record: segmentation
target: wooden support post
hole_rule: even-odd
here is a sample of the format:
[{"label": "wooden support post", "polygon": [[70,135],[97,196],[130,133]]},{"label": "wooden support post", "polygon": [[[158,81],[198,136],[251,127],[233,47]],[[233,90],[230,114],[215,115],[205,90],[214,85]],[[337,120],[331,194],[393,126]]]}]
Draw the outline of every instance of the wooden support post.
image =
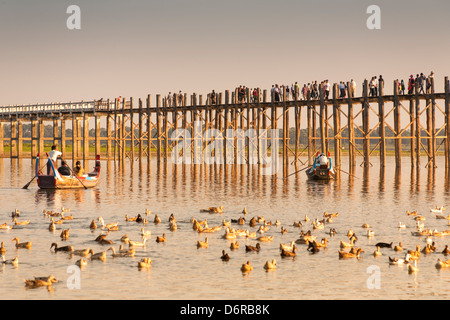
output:
[{"label": "wooden support post", "polygon": [[420,166],[420,159],[421,139],[420,116],[420,102],[418,94],[418,83],[416,82],[414,89],[415,100],[416,104],[415,108],[416,128],[416,167],[419,168]]},{"label": "wooden support post", "polygon": [[18,136],[17,137],[17,158],[21,159],[23,156],[23,124],[21,120],[17,121]]},{"label": "wooden support post", "polygon": [[107,109],[108,111],[106,117],[106,156],[109,161],[111,158],[112,149],[111,138],[111,118],[112,116],[110,108],[111,104],[110,99],[107,99]]},{"label": "wooden support post", "polygon": [[[33,159],[35,159],[39,151],[38,150],[38,135],[37,120],[32,118],[31,121],[31,155]],[[41,157],[43,156],[42,154]]]},{"label": "wooden support post", "polygon": [[60,141],[59,132],[58,124],[58,120],[57,118],[53,118],[52,120],[53,128],[52,126],[53,136],[53,145],[59,145],[58,141]]},{"label": "wooden support post", "polygon": [[101,130],[101,120],[99,115],[97,113],[94,117],[95,121],[95,152],[94,156],[102,154],[101,153],[101,134],[100,136]]},{"label": "wooden support post", "polygon": [[335,162],[335,166],[338,168],[342,167],[341,166],[341,132],[340,134],[341,128],[341,110],[340,106],[337,101],[338,88],[338,84],[336,82],[333,86],[333,93],[332,91],[333,97],[333,103],[334,137],[334,142]]},{"label": "wooden support post", "polygon": [[449,79],[447,75],[444,80],[445,81],[444,85],[445,91],[445,117],[446,131],[445,158],[445,162],[446,168],[450,168],[450,92]]},{"label": "wooden support post", "polygon": [[17,123],[15,120],[11,120],[10,127],[10,158],[16,158],[17,156]]},{"label": "wooden support post", "polygon": [[168,116],[169,110],[167,104],[167,100],[165,104],[164,103],[164,108],[163,112],[164,116],[164,161],[167,162],[169,149],[168,138]]},{"label": "wooden support post", "polygon": [[90,140],[89,135],[89,118],[87,114],[85,112],[83,115],[83,162],[86,166],[86,162],[89,158],[89,144]]},{"label": "wooden support post", "polygon": [[226,169],[227,167],[227,157],[228,153],[227,151],[228,147],[227,132],[229,124],[228,117],[229,106],[230,96],[230,92],[229,90],[225,90],[225,97],[224,118],[224,129],[223,138],[224,136],[223,143],[223,162],[225,166]]},{"label": "wooden support post", "polygon": [[[378,89],[378,102],[379,124],[379,128],[378,128],[380,139],[379,151],[380,161],[380,167],[383,168],[386,166],[386,155],[385,126],[385,122],[384,99],[383,94],[384,96],[384,85],[380,85]],[[397,90],[398,93],[398,90],[398,81],[394,81],[394,92]],[[397,89],[396,90],[395,87],[397,87]]]},{"label": "wooden support post", "polygon": [[134,122],[133,101],[133,99],[131,96],[130,99],[130,106],[129,113],[130,137],[130,151],[129,155],[131,167],[132,166],[134,165],[135,153],[134,147],[135,145],[135,141]]},{"label": "wooden support post", "polygon": [[41,155],[41,156],[45,157],[45,148],[44,150],[45,142],[45,130],[44,121],[42,120],[38,120],[39,131],[38,140],[38,151]]},{"label": "wooden support post", "polygon": [[146,127],[147,129],[147,155],[148,167],[150,170],[151,166],[151,162],[152,144],[152,132],[151,113],[150,107],[151,105],[151,96],[149,93],[147,96],[146,103],[147,123]]},{"label": "wooden support post", "polygon": [[435,116],[436,106],[435,97],[434,78],[431,78],[431,129],[430,127],[431,135],[431,149],[432,165],[433,167],[437,167],[436,162],[436,133]]},{"label": "wooden support post", "polygon": [[363,104],[362,108],[363,108],[362,114],[363,118],[363,130],[364,134],[363,145],[364,163],[364,167],[369,167],[370,165],[369,154],[370,156],[370,138],[369,134],[370,130],[369,125],[369,111],[370,109],[368,99],[368,83],[367,78],[364,82],[363,87]]},{"label": "wooden support post", "polygon": [[[349,171],[353,173],[356,163],[356,159],[355,138],[354,122],[353,103],[352,99],[348,94],[347,98],[348,108],[348,135],[349,135],[348,139],[349,145],[348,143],[349,151]],[[350,87],[350,82],[347,82],[347,87]]]},{"label": "wooden support post", "polygon": [[126,158],[126,145],[127,147],[126,140],[126,107],[127,101],[126,103],[126,98],[123,98],[122,105],[121,123],[120,136],[119,138],[120,142],[120,156],[119,158],[122,163],[124,163]]},{"label": "wooden support post", "polygon": [[311,94],[309,90],[308,89],[307,98],[307,131],[308,135],[307,139],[308,149],[308,165],[312,165],[312,157],[313,153],[312,148],[312,108],[310,104],[310,100]]},{"label": "wooden support post", "polygon": [[395,142],[395,158],[396,168],[400,168],[401,166],[401,138],[400,131],[401,131],[400,106],[398,94],[398,83],[396,80],[394,83],[394,120]]},{"label": "wooden support post", "polygon": [[432,148],[433,150],[432,142],[433,138],[432,131],[432,110],[433,106],[431,102],[431,92],[428,88],[426,91],[426,125],[428,134],[427,139],[427,158],[428,158],[426,167],[431,164],[432,158]]},{"label": "wooden support post", "polygon": [[297,84],[294,88],[295,92],[294,94],[295,104],[295,140],[296,138],[295,145],[295,160],[294,162],[295,166],[295,170],[298,171],[299,151],[300,136],[301,130],[301,108],[298,103],[299,93]]},{"label": "wooden support post", "polygon": [[64,157],[66,150],[66,125],[65,121],[66,121],[64,117],[61,117],[61,126],[60,124],[61,130],[61,137],[60,150],[63,154]]},{"label": "wooden support post", "polygon": [[4,122],[0,122],[0,157],[4,157],[5,156],[4,147]]},{"label": "wooden support post", "polygon": [[289,137],[289,126],[288,109],[286,105],[286,101],[289,97],[286,94],[286,87],[283,87],[283,176],[286,177],[289,175],[289,159],[288,155]]},{"label": "wooden support post", "polygon": [[158,95],[156,95],[156,110],[157,138],[157,142],[156,146],[157,152],[157,162],[160,163],[161,157],[161,150],[162,146],[161,135],[161,109],[160,111],[161,103],[161,97],[158,93]]},{"label": "wooden support post", "polygon": [[415,109],[414,102],[415,102],[413,98],[410,98],[409,103],[410,123],[410,151],[411,167],[414,167],[415,159],[416,154],[415,153],[416,144],[415,137],[416,133],[415,132],[415,119],[414,115]]},{"label": "wooden support post", "polygon": [[319,89],[320,109],[320,118],[319,116],[320,123],[320,127],[321,147],[321,153],[323,153],[327,154],[326,138],[325,127],[326,119],[326,115],[324,101],[324,93],[323,86],[319,84]]}]

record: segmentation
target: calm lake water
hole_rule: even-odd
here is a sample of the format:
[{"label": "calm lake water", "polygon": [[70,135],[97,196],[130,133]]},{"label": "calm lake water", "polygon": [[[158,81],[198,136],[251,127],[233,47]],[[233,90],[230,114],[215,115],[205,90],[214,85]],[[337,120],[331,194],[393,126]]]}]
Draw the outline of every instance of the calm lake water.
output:
[{"label": "calm lake water", "polygon": [[[443,254],[435,253],[420,256],[417,274],[408,274],[407,266],[393,266],[388,263],[388,256],[403,258],[405,254],[382,248],[383,256],[376,258],[372,255],[376,242],[401,242],[406,249],[426,246],[425,237],[412,236],[416,222],[405,212],[416,210],[425,217],[425,227],[441,231],[449,229],[448,220],[437,220],[429,208],[450,205],[449,181],[446,177],[443,158],[439,158],[436,170],[411,170],[409,159],[405,159],[400,173],[393,168],[394,158],[388,158],[389,166],[381,172],[374,156],[373,166],[367,171],[357,165],[354,179],[342,172],[340,179],[326,184],[308,182],[304,172],[287,178],[258,175],[257,167],[202,167],[194,171],[191,166],[158,166],[153,162],[149,170],[146,162],[135,161],[132,169],[128,161],[123,169],[113,162],[102,161],[101,181],[96,189],[43,191],[33,182],[27,190],[21,189],[33,176],[31,160],[0,159],[0,175],[1,223],[13,224],[9,215],[17,208],[21,213],[19,221],[31,219],[30,225],[0,231],[0,241],[6,242],[6,260],[19,256],[19,267],[0,266],[0,290],[2,299],[236,299],[450,299],[450,269],[435,269],[437,258],[448,260]],[[145,229],[152,232],[145,248],[137,248],[135,258],[112,258],[109,250],[106,262],[90,261],[81,273],[80,289],[69,289],[66,282],[72,274],[66,271],[79,257],[50,251],[51,242],[56,242],[61,246],[71,244],[76,249],[92,248],[96,253],[108,249],[111,245],[101,245],[94,241],[102,230],[89,230],[90,221],[101,216],[106,223],[119,222],[120,231],[111,232],[106,238],[115,241],[116,250],[124,233],[132,240],[142,241],[139,234],[142,224],[125,221],[125,214],[131,217],[145,213],[146,207],[152,211]],[[251,238],[238,238],[241,248],[232,252],[229,247],[232,241],[223,239],[224,229],[214,233],[200,234],[192,229],[191,218],[207,219],[210,226],[222,225],[222,220],[238,219],[244,207],[248,209],[247,222],[254,216],[263,216],[266,220],[282,222],[280,226],[272,226],[264,235],[274,236],[273,242],[261,243],[260,253],[246,253],[245,244],[255,245],[258,241]],[[304,231],[311,230],[318,239],[329,238],[328,249],[312,254],[306,250],[307,246],[299,244],[296,258],[280,258],[279,243],[288,243],[299,238],[300,229],[293,226],[294,221],[304,220],[305,215],[312,219],[303,226]],[[358,237],[356,244],[365,250],[360,259],[340,260],[338,254],[340,240],[348,241],[346,234],[351,227]],[[60,211],[61,207],[69,208],[75,219],[58,226],[55,232],[48,231],[49,219],[43,217],[43,210]],[[60,280],[50,292],[46,288],[26,289],[23,280],[51,274]],[[324,230],[312,230],[311,221],[322,216],[325,211],[340,213]],[[13,237],[34,242],[31,250],[15,249]],[[367,285],[373,266],[379,271],[379,286],[374,288]],[[142,257],[150,257],[154,263],[150,270],[138,270],[137,265]],[[224,214],[200,213],[201,208],[224,205]],[[263,268],[265,261],[277,259],[278,269],[267,273]],[[435,237],[438,253],[449,243],[450,237]],[[178,230],[169,231],[168,217],[173,213],[178,222]],[[255,268],[248,274],[243,274],[239,269],[248,260]],[[207,236],[210,248],[197,249],[196,243]],[[61,229],[70,228],[70,239],[63,242],[60,238]],[[368,238],[362,223],[368,223],[376,235]],[[226,263],[221,260],[222,249],[232,258]],[[156,243],[154,239],[166,233],[166,243]],[[255,232],[258,227],[232,225]],[[331,227],[338,232],[333,238],[326,234]],[[152,222],[157,213],[163,222],[157,225]],[[397,228],[400,221],[406,225],[405,229]],[[281,234],[281,226],[290,232]],[[423,158],[422,167],[428,162]],[[349,171],[344,162],[343,169]],[[93,168],[93,160],[88,167]]]}]

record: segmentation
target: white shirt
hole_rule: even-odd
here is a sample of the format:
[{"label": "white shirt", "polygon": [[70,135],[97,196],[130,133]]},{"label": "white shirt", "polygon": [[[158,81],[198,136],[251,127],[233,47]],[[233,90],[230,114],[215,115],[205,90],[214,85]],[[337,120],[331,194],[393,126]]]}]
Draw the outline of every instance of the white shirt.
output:
[{"label": "white shirt", "polygon": [[57,158],[57,157],[62,155],[62,152],[61,152],[57,150],[52,150],[49,152],[49,156],[52,161],[56,162]]}]

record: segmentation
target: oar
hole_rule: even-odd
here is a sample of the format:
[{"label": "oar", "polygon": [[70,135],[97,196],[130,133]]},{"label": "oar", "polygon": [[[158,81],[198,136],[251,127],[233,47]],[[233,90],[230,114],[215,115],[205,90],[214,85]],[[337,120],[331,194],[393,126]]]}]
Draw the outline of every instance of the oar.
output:
[{"label": "oar", "polygon": [[[88,189],[78,177],[77,174],[76,176],[70,166],[68,166],[70,170],[71,171],[73,176],[75,176],[78,180],[83,186],[85,189]],[[64,161],[62,158],[60,159],[63,161]]]},{"label": "oar", "polygon": [[348,175],[356,178],[359,179],[358,177],[347,172],[341,169],[337,168],[334,168],[347,174],[348,174]]},{"label": "oar", "polygon": [[283,180],[295,174],[304,170],[308,169],[310,167],[306,167],[306,168],[301,169],[283,178]]},{"label": "oar", "polygon": [[[27,189],[32,182],[33,182],[36,177],[36,175],[34,175],[32,179],[24,186],[23,187],[22,189]],[[38,171],[40,171],[47,165],[45,165]]]}]

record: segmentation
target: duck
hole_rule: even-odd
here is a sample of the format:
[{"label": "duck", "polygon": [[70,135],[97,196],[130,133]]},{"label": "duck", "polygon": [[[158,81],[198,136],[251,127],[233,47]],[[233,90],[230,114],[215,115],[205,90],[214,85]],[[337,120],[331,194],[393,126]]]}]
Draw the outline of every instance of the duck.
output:
[{"label": "duck", "polygon": [[338,251],[340,260],[341,259],[352,258],[360,258],[360,254],[362,250],[363,249],[359,248],[356,253],[350,252]]},{"label": "duck", "polygon": [[322,238],[320,242],[318,242],[314,240],[312,243],[318,248],[325,248],[327,247],[328,239],[326,238]]},{"label": "duck", "polygon": [[360,251],[358,252],[363,253],[365,252],[362,248],[358,247],[352,247],[349,252],[355,254],[359,253],[357,252]]},{"label": "duck", "polygon": [[62,231],[60,235],[60,236],[62,240],[68,240],[69,238],[69,230],[71,229],[66,229]]},{"label": "duck", "polygon": [[147,224],[148,222],[148,220],[142,217],[141,214],[137,214],[139,215],[137,216],[135,222],[138,223]]},{"label": "duck", "polygon": [[102,217],[98,217],[97,221],[98,220],[102,227],[102,228],[106,229],[110,231],[117,231],[119,229],[118,224],[117,222],[105,224],[105,223]]},{"label": "duck", "polygon": [[157,236],[156,241],[158,243],[162,242],[166,242],[166,238],[164,233],[162,236],[162,237]]},{"label": "duck", "polygon": [[326,233],[328,234],[332,237],[337,234],[337,232],[335,228],[330,228],[329,232]]},{"label": "duck", "polygon": [[83,258],[82,258],[78,260],[77,260],[75,264],[81,269],[87,265],[87,260]]},{"label": "duck", "polygon": [[284,250],[292,251],[295,244],[295,241],[291,241],[291,243],[289,244],[280,244],[280,250],[281,250],[285,249]]},{"label": "duck", "polygon": [[409,264],[411,259],[411,256],[408,254],[406,254],[404,259],[398,258],[393,258],[389,257],[389,263],[390,265],[394,265]]},{"label": "duck", "polygon": [[272,270],[276,269],[277,266],[275,258],[274,260],[273,258],[272,262],[268,261],[267,260],[265,264],[264,265],[264,269],[267,270]]},{"label": "duck", "polygon": [[7,230],[13,229],[12,228],[12,226],[8,226],[6,222],[2,224],[0,224],[0,229]]},{"label": "duck", "polygon": [[253,270],[253,266],[250,265],[250,261],[246,261],[248,262],[244,264],[242,264],[241,269],[241,271],[245,273],[248,272],[252,271]]},{"label": "duck", "polygon": [[418,245],[416,245],[416,250],[409,250],[406,252],[410,255],[410,259],[412,260],[416,260],[420,257],[421,253],[420,250],[420,246]]},{"label": "duck", "polygon": [[406,228],[406,225],[404,223],[400,222],[399,221],[398,228],[401,229]]},{"label": "duck", "polygon": [[151,235],[151,231],[145,231],[145,229],[143,228],[141,228],[140,235],[144,237],[150,237]]},{"label": "duck", "polygon": [[440,207],[436,206],[435,208],[431,208],[430,211],[434,213],[442,213],[445,209],[445,207],[444,206]]},{"label": "duck", "polygon": [[269,228],[262,225],[261,225],[258,230],[257,232],[261,234],[269,230]]},{"label": "duck", "polygon": [[131,253],[135,252],[135,247],[129,247],[128,249],[124,249],[123,245],[120,245],[119,248],[119,252],[122,253]]},{"label": "duck", "polygon": [[98,260],[105,261],[106,259],[106,251],[103,251],[98,253],[94,253],[94,252],[91,248],[89,252],[91,256],[91,260]]},{"label": "duck", "polygon": [[417,216],[413,219],[416,221],[424,221],[427,219],[425,217],[421,216]]},{"label": "duck", "polygon": [[227,227],[227,226],[231,226],[231,220],[229,221],[225,221],[227,220],[223,219],[222,224],[222,226]]},{"label": "duck", "polygon": [[62,252],[73,252],[74,250],[73,246],[68,246],[58,247],[57,243],[53,242],[55,243],[52,243],[50,249],[54,248],[54,251],[57,252],[61,251]]},{"label": "duck", "polygon": [[61,220],[73,220],[73,215],[69,216],[65,216],[64,212],[61,212]]},{"label": "duck", "polygon": [[445,255],[446,255],[450,254],[450,249],[449,251],[448,245],[445,245],[445,247],[443,251],[441,253]]},{"label": "duck", "polygon": [[16,245],[15,245],[18,250],[18,248],[22,248],[31,249],[32,247],[32,242],[26,242],[20,243],[19,240],[20,242],[19,238],[15,237],[17,238],[12,239],[12,241],[16,241]]},{"label": "duck", "polygon": [[4,242],[1,242],[0,251],[0,255],[4,255],[6,252],[6,250]]},{"label": "duck", "polygon": [[317,246],[317,242],[309,242],[307,250],[308,251],[312,253],[316,253],[320,251],[320,247]]},{"label": "duck", "polygon": [[237,221],[238,225],[244,225],[246,220],[245,219],[244,217],[240,217]]},{"label": "duck", "polygon": [[257,239],[258,240],[262,242],[266,242],[273,241],[273,236],[262,236]]},{"label": "duck", "polygon": [[281,252],[280,256],[281,255],[283,257],[294,257],[296,256],[296,252],[297,248],[295,245],[293,248],[293,251],[289,251],[282,249]]},{"label": "duck", "polygon": [[400,241],[399,244],[395,246],[394,247],[394,251],[397,251],[398,252],[403,250],[402,244]]},{"label": "duck", "polygon": [[281,229],[281,234],[289,233],[288,232],[288,230],[282,226]]},{"label": "duck", "polygon": [[298,244],[308,244],[316,239],[316,237],[311,235],[311,232],[309,231],[306,233],[305,233],[302,231],[301,230],[300,237],[300,238],[295,241]]},{"label": "duck", "polygon": [[427,244],[422,250],[421,252],[425,254],[429,254],[435,251],[433,250],[432,250],[431,246]]},{"label": "duck", "polygon": [[142,247],[146,246],[147,239],[146,237],[142,237],[143,241],[141,242],[134,241],[130,240],[128,242],[129,247],[136,247],[134,246]]},{"label": "duck", "polygon": [[171,222],[169,225],[169,230],[172,231],[176,231],[178,228],[176,222]]},{"label": "duck", "polygon": [[354,243],[357,239],[357,237],[353,236],[352,236],[350,240],[350,242],[346,242],[341,240],[340,243],[340,248],[342,249],[348,247],[353,247]]},{"label": "duck", "polygon": [[249,226],[251,227],[255,227],[257,224],[256,218],[254,216],[249,222]]},{"label": "duck", "polygon": [[138,263],[138,268],[142,269],[143,268],[150,268],[152,264],[152,262],[151,258],[142,258]]},{"label": "duck", "polygon": [[370,225],[366,223],[365,223],[360,227],[365,228],[370,228]]},{"label": "duck", "polygon": [[248,212],[245,206],[242,212],[242,214],[246,215],[247,213],[248,215]]},{"label": "duck", "polygon": [[120,239],[121,242],[128,244],[129,240],[129,238],[127,234],[124,234]]},{"label": "duck", "polygon": [[130,218],[127,213],[125,216],[125,221],[128,222],[135,222],[137,219],[137,217],[134,217]]},{"label": "duck", "polygon": [[417,259],[416,261],[415,259],[413,264],[411,263],[408,264],[408,272],[409,274],[416,273],[420,270],[419,269],[417,266]]},{"label": "duck", "polygon": [[313,229],[324,229],[324,224],[323,222],[318,220],[319,219],[315,219],[312,223],[313,227]]},{"label": "duck", "polygon": [[224,207],[222,206],[218,206],[220,207],[210,207],[207,209],[201,209],[200,212],[217,213],[223,213]]},{"label": "duck", "polygon": [[52,222],[54,221],[50,222],[49,227],[48,226],[49,231],[54,231],[56,230],[56,226],[54,222]]},{"label": "duck", "polygon": [[145,212],[144,212],[146,216],[147,216],[151,215],[152,211],[147,208],[145,208]]},{"label": "duck", "polygon": [[16,208],[11,214],[11,217],[14,218],[19,217],[20,215],[20,210]]},{"label": "duck", "polygon": [[445,268],[449,268],[450,266],[450,260],[444,261],[442,261],[442,260],[438,258],[437,262],[435,266],[438,269]]},{"label": "duck", "polygon": [[51,221],[51,223],[56,224],[63,224],[64,222],[64,220],[59,220],[55,221],[52,216]]},{"label": "duck", "polygon": [[377,251],[376,249],[373,253],[374,257],[377,257],[382,255],[381,250],[380,252],[380,247],[377,247]]},{"label": "duck", "polygon": [[392,246],[393,242],[389,243],[386,243],[380,242],[375,245],[376,246],[382,248],[392,248]]},{"label": "duck", "polygon": [[208,248],[209,246],[208,239],[206,236],[205,241],[197,241],[197,248]]},{"label": "duck", "polygon": [[302,222],[300,221],[294,221],[293,226],[296,227],[302,228]]},{"label": "duck", "polygon": [[229,254],[224,251],[226,250],[222,250],[222,254],[221,259],[224,261],[228,261],[230,260],[230,256],[228,255]]},{"label": "duck", "polygon": [[161,223],[161,218],[157,215],[159,214],[155,214],[154,223],[154,224],[158,224]]},{"label": "duck", "polygon": [[110,247],[108,250],[112,251],[112,257],[134,257],[135,253],[134,251],[130,252],[116,252],[114,247]]},{"label": "duck", "polygon": [[349,229],[347,233],[347,236],[349,239],[355,235],[354,231],[351,229]]},{"label": "duck", "polygon": [[17,266],[19,262],[17,255],[14,259],[6,260],[3,254],[2,256],[1,254],[2,258],[2,263],[5,264],[10,264],[14,266]]},{"label": "duck", "polygon": [[239,243],[237,240],[236,242],[232,242],[230,245],[230,249],[233,250],[239,249]]},{"label": "duck", "polygon": [[259,252],[261,248],[260,243],[257,243],[256,246],[247,245],[245,246],[246,248],[246,252]]},{"label": "duck", "polygon": [[104,238],[108,235],[106,234],[102,234],[98,236],[95,241],[99,242],[97,243],[104,245],[113,244],[115,243],[111,240],[107,239]]},{"label": "duck", "polygon": [[16,226],[19,225],[28,225],[30,222],[30,220],[28,220],[20,222],[16,219],[18,218],[14,218],[13,222],[14,222]]},{"label": "duck", "polygon": [[85,248],[87,249],[81,249],[73,250],[71,253],[71,254],[81,256],[86,257],[88,256],[90,252],[90,248]]},{"label": "duck", "polygon": [[305,214],[304,221],[306,222],[310,221],[310,218],[306,215]]},{"label": "duck", "polygon": [[412,211],[411,213],[408,209],[406,212],[406,214],[409,216],[416,216],[417,215],[417,211]]},{"label": "duck", "polygon": [[45,286],[50,287],[53,283],[57,282],[56,278],[52,275],[48,277],[37,278],[29,280],[24,279],[26,287],[35,288]]},{"label": "duck", "polygon": [[368,231],[367,229],[367,237],[371,237],[375,236],[375,232],[374,231],[369,229]]}]

